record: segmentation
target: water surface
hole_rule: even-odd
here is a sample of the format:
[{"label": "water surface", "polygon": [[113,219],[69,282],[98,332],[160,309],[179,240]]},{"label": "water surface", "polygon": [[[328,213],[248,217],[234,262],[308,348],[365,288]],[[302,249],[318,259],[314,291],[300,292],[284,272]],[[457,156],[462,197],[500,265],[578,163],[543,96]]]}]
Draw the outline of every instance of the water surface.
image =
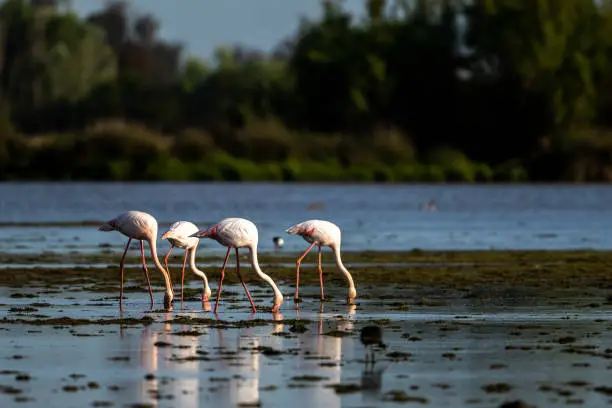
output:
[{"label": "water surface", "polygon": [[[451,407],[495,407],[503,402],[519,399],[539,407],[555,407],[570,404],[601,406],[608,403],[609,344],[612,339],[608,306],[583,307],[587,303],[601,298],[541,298],[521,296],[491,301],[442,296],[439,306],[411,306],[410,295],[391,287],[367,288],[361,291],[366,297],[384,292],[384,299],[362,299],[355,308],[342,303],[343,288],[330,287],[327,291],[334,299],[323,304],[313,297],[319,288],[305,285],[301,290],[305,299],[297,312],[290,300],[284,303],[279,315],[261,312],[252,315],[240,286],[227,285],[217,317],[209,310],[214,304],[195,302],[176,303],[173,311],[150,311],[146,292],[127,293],[123,314],[119,314],[115,293],[91,293],[81,288],[0,288],[0,302],[4,304],[1,318],[26,320],[22,323],[1,324],[0,357],[3,363],[0,379],[0,407],[40,406],[57,407],[113,406],[196,407],[202,406],[329,407],[393,407],[393,395],[413,399],[409,406]],[[388,349],[377,353],[377,363],[371,372],[364,364],[364,349],[358,338],[360,328],[373,324],[382,326]],[[60,324],[46,325],[26,324],[54,317],[113,319],[120,317],[152,316],[153,324]],[[204,323],[190,324],[171,322],[180,317],[209,318],[238,323],[238,327],[220,328]],[[267,289],[253,284],[251,289],[260,307],[271,300]],[[292,332],[293,319],[305,321],[306,332]],[[355,386],[351,393],[338,393],[332,386]],[[241,323],[266,319],[260,326],[240,327]],[[331,335],[338,330],[347,334],[341,337]],[[13,297],[17,293],[36,297]]]},{"label": "water surface", "polygon": [[[408,250],[414,248],[437,250],[506,249],[612,249],[612,205],[612,185],[450,185],[306,184],[238,183],[1,183],[0,190],[0,251],[35,253],[42,251],[63,252],[83,252],[100,251],[100,245],[110,244],[108,250],[121,251],[126,241],[116,233],[101,233],[94,225],[82,227],[74,223],[109,220],[124,210],[137,209],[149,212],[157,218],[162,230],[177,220],[189,220],[203,228],[225,217],[236,216],[251,219],[259,227],[261,251],[272,250],[272,237],[278,235],[285,236],[285,248],[290,251],[305,249],[305,243],[298,237],[286,237],[284,231],[295,222],[315,218],[329,219],[340,225],[343,231],[343,248],[348,251],[373,250]],[[203,240],[200,246],[207,251],[222,253],[223,249],[216,243]],[[435,212],[423,206],[430,201],[435,202]],[[59,222],[74,224],[66,226],[44,225]],[[164,241],[158,244],[161,250],[167,250],[168,244]],[[34,227],[13,223],[35,223]]]}]

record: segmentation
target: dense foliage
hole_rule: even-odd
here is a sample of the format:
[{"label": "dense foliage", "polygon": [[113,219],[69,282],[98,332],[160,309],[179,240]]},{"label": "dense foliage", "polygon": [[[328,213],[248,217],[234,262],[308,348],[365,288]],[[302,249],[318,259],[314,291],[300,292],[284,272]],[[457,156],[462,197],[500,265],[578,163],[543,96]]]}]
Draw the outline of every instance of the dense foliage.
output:
[{"label": "dense foliage", "polygon": [[0,6],[0,174],[3,179],[186,180],[290,180],[436,181],[539,180],[599,181],[612,179],[612,33],[612,4],[607,0],[367,0],[363,17],[352,16],[336,1],[323,2],[324,14],[319,21],[301,21],[297,32],[268,54],[239,47],[218,49],[213,62],[185,56],[181,45],[164,42],[157,37],[159,22],[150,15],[134,16],[123,2],[108,2],[103,10],[80,20],[62,0],[5,0]]}]

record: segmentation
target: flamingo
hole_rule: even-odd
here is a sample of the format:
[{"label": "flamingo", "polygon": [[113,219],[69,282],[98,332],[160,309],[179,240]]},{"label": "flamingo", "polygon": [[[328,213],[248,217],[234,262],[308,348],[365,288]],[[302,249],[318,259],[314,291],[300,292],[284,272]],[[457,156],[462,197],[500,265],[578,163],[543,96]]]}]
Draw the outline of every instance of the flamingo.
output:
[{"label": "flamingo", "polygon": [[201,277],[204,284],[204,289],[202,299],[203,302],[207,301],[212,293],[205,273],[197,268],[195,262],[195,255],[199,239],[194,237],[190,237],[190,235],[200,230],[195,224],[187,221],[177,221],[171,225],[169,229],[163,234],[162,239],[167,239],[172,245],[167,254],[164,260],[166,268],[169,272],[168,263],[168,259],[174,247],[185,249],[185,253],[182,271],[181,286],[181,302],[183,302],[183,295],[185,268],[188,254],[190,254],[190,261],[189,265],[192,272]]},{"label": "flamingo", "polygon": [[220,281],[214,311],[216,314],[219,303],[226,266],[228,261],[231,249],[235,247],[236,257],[236,270],[241,283],[248,297],[253,312],[256,312],[256,308],[240,272],[239,253],[238,248],[248,248],[251,264],[257,274],[271,286],[274,292],[274,304],[272,312],[276,314],[283,300],[283,296],[271,277],[264,273],[259,266],[257,255],[258,235],[258,230],[254,223],[246,219],[240,218],[224,218],[215,225],[207,229],[201,230],[189,236],[192,237],[214,239],[222,245],[228,247],[224,262],[221,271]]},{"label": "flamingo", "polygon": [[129,238],[124,251],[120,264],[121,275],[120,298],[120,310],[122,310],[123,287],[124,273],[124,265],[127,252],[132,239],[140,240],[140,247],[141,251],[143,268],[148,286],[151,302],[151,307],[153,307],[154,301],[145,258],[143,241],[147,241],[150,247],[152,256],[156,267],[163,275],[165,280],[166,292],[164,299],[164,305],[168,308],[174,297],[171,281],[168,273],[163,267],[158,259],[156,245],[158,226],[156,219],[151,215],[147,213],[139,211],[128,211],[119,215],[113,219],[101,225],[97,230],[104,231],[118,231]]},{"label": "flamingo", "polygon": [[321,246],[328,246],[333,250],[337,266],[347,279],[349,284],[348,303],[352,304],[353,300],[356,296],[356,291],[353,280],[351,275],[342,262],[340,250],[341,240],[341,231],[339,227],[333,223],[323,220],[309,220],[296,224],[285,231],[289,234],[301,236],[304,240],[311,244],[303,254],[297,259],[296,266],[296,281],[295,302],[299,300],[298,292],[300,267],[301,263],[305,257],[316,244],[318,247],[318,269],[320,281],[321,300],[324,300],[323,273],[321,264],[322,260]]}]

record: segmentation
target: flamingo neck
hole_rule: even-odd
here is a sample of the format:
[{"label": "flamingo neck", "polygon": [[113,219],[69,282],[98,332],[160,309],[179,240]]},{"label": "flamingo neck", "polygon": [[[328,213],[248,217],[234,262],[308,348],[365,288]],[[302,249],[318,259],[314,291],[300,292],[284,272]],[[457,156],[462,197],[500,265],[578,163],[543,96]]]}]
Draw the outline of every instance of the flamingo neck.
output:
[{"label": "flamingo neck", "polygon": [[191,270],[197,275],[201,277],[204,283],[206,293],[210,293],[210,290],[208,280],[204,272],[198,269],[195,262],[195,255],[196,253],[197,245],[191,249],[187,249],[190,251],[189,256],[189,265]]},{"label": "flamingo neck", "polygon": [[259,276],[261,278],[267,282],[272,288],[274,292],[275,296],[275,304],[281,303],[283,299],[283,296],[278,288],[270,276],[266,274],[262,271],[258,262],[257,249],[256,247],[249,247],[249,253],[251,265]]},{"label": "flamingo neck", "polygon": [[349,284],[349,298],[354,299],[356,296],[356,291],[353,279],[350,273],[344,265],[341,258],[340,248],[338,244],[331,246],[335,256],[335,260],[338,268],[345,276]]},{"label": "flamingo neck", "polygon": [[154,233],[152,237],[149,241],[149,244],[153,260],[156,267],[162,274],[164,277],[166,289],[166,294],[170,301],[174,298],[171,281],[168,272],[164,268],[160,262],[158,257],[156,245],[156,237]]}]

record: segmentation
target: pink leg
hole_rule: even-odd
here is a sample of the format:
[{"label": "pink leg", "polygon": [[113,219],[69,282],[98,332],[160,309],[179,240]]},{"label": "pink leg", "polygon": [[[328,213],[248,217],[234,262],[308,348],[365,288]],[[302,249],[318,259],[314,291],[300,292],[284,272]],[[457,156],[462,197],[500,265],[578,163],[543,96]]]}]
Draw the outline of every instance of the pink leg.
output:
[{"label": "pink leg", "polygon": [[256,312],[256,308],[250,294],[242,277],[240,271],[238,248],[235,249],[236,253],[237,270],[237,274],[244,289],[247,295],[252,308],[252,312]]},{"label": "pink leg", "polygon": [[183,302],[183,294],[184,280],[186,261],[187,261],[188,249],[186,249],[185,252],[184,261],[182,269],[181,288],[181,302]]},{"label": "pink leg", "polygon": [[303,254],[298,259],[296,263],[296,289],[294,301],[299,299],[298,291],[299,287],[299,281],[300,265],[303,260],[313,247],[314,247],[315,243],[313,242]]},{"label": "pink leg", "polygon": [[318,248],[318,271],[320,280],[321,300],[324,300],[323,276],[322,265],[322,256],[321,245],[319,245]]},{"label": "pink leg", "polygon": [[168,271],[168,274],[170,274],[170,271],[168,265],[168,260],[171,253],[174,247],[175,246],[171,246],[167,254],[164,259],[165,266],[167,271]]},{"label": "pink leg", "polygon": [[120,263],[120,272],[121,276],[120,291],[120,310],[122,310],[123,287],[124,275],[124,265],[128,249],[131,242],[132,238],[129,238],[124,252]]},{"label": "pink leg", "polygon": [[228,247],[228,248],[221,272],[219,287],[215,305],[214,312],[216,315],[218,307],[221,293],[222,289],[222,285],[224,277],[224,274],[229,257],[232,246]]},{"label": "pink leg", "polygon": [[150,295],[151,304],[151,308],[153,308],[154,304],[154,302],[152,290],[147,269],[146,264],[144,249],[144,243],[141,239],[140,244],[140,246],[142,258],[143,268],[148,286],[149,291]]}]

